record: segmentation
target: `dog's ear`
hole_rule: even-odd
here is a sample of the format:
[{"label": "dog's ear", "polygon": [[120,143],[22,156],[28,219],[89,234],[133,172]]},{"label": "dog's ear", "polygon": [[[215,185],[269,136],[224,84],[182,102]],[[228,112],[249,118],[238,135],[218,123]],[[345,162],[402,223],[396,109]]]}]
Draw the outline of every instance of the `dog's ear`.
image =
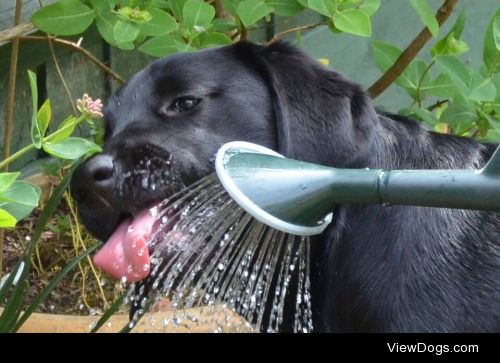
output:
[{"label": "dog's ear", "polygon": [[279,152],[286,156],[302,160],[335,166],[361,166],[369,155],[373,137],[378,124],[378,118],[366,94],[359,87],[332,70],[322,65],[294,47],[281,42],[265,47],[245,42],[241,42],[233,46],[238,58],[256,71],[268,85],[273,99],[278,135]]}]

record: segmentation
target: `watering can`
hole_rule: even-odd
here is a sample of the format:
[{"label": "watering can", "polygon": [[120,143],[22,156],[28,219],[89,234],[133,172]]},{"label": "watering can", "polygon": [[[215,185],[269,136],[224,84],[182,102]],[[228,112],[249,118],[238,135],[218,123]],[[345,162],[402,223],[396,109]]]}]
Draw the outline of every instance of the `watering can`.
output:
[{"label": "watering can", "polygon": [[247,212],[261,222],[281,231],[297,235],[310,235],[321,234],[332,220],[332,208],[334,204],[364,204],[405,205],[431,207],[500,211],[500,146],[495,152],[485,167],[479,170],[393,170],[371,169],[339,169],[286,158],[270,149],[252,143],[236,141],[223,145],[217,153],[215,165],[220,182],[233,199]]}]

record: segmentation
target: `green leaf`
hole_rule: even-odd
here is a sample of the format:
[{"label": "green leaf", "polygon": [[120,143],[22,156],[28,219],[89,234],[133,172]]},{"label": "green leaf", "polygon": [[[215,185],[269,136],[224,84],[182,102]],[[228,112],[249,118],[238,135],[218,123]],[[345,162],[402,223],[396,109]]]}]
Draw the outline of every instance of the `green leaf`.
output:
[{"label": "green leaf", "polygon": [[28,73],[32,98],[32,108],[33,106],[31,125],[31,138],[33,145],[40,150],[41,146],[42,138],[41,133],[37,119],[38,95],[37,81],[37,77],[35,73],[29,70],[28,69]]},{"label": "green leaf", "polygon": [[127,21],[118,20],[115,25],[113,31],[115,39],[118,44],[127,43],[131,43],[136,39],[140,32],[139,26],[131,22]]},{"label": "green leaf", "polygon": [[171,11],[174,17],[179,21],[183,19],[183,9],[186,2],[186,0],[168,0],[169,8]]},{"label": "green leaf", "polygon": [[126,6],[118,9],[117,13],[121,16],[124,21],[129,21],[138,24],[145,23],[149,22],[152,18],[152,16],[148,10],[141,10],[140,8],[136,7],[133,8],[129,6]]},{"label": "green leaf", "polygon": [[359,7],[360,11],[361,10],[370,17],[375,14],[378,9],[379,9],[381,2],[380,0],[365,0],[364,3],[363,1]]},{"label": "green leaf", "polygon": [[490,74],[500,73],[500,9],[498,9],[490,21],[485,35],[484,41],[483,60],[486,67]]},{"label": "green leaf", "polygon": [[111,13],[105,16],[98,13],[96,17],[96,25],[98,30],[100,34],[104,39],[104,40],[110,44],[115,45],[117,44],[116,40],[114,36],[114,27],[118,20],[118,16]]},{"label": "green leaf", "polygon": [[422,87],[422,90],[431,94],[438,97],[449,98],[454,96],[457,91],[457,87],[450,77],[445,74],[441,73],[434,81],[430,82]]},{"label": "green leaf", "polygon": [[225,10],[231,15],[234,17],[238,16],[237,15],[237,12],[238,6],[241,1],[242,0],[221,0],[222,5]]},{"label": "green leaf", "polygon": [[127,292],[125,292],[108,308],[94,326],[90,332],[92,333],[96,333],[109,319],[115,313],[119,311],[123,305],[125,300],[127,296]]},{"label": "green leaf", "polygon": [[32,16],[31,20],[37,28],[48,33],[59,35],[74,35],[79,34],[86,30],[92,23],[95,17],[95,11],[85,5],[81,1],[75,0],[62,0],[49,5],[45,6],[39,10]]},{"label": "green leaf", "polygon": [[73,160],[77,159],[87,154],[101,151],[101,148],[99,146],[92,142],[82,138],[70,137],[57,143],[47,142],[43,144],[43,149],[49,154],[57,158]]},{"label": "green leaf", "polygon": [[449,55],[444,55],[435,58],[436,63],[442,72],[446,74],[453,80],[459,91],[465,95],[469,94],[469,87],[471,80],[471,76],[469,71],[465,65],[455,56]]},{"label": "green leaf", "polygon": [[163,35],[165,36],[156,37],[152,38],[140,46],[138,49],[140,52],[156,57],[162,57],[171,54],[176,53],[181,51],[184,44],[180,42],[177,38],[172,35]]},{"label": "green leaf", "polygon": [[447,107],[440,117],[440,121],[448,123],[452,125],[461,123],[470,124],[474,123],[478,118],[477,114],[472,110],[466,106],[458,105],[453,105],[453,104]]},{"label": "green leaf", "polygon": [[428,4],[427,0],[410,0],[410,3],[415,10],[419,16],[423,24],[428,28],[431,33],[433,37],[437,37],[439,30],[439,25],[431,7]]},{"label": "green leaf", "polygon": [[[396,84],[404,88],[409,93],[411,97],[415,99],[419,80],[420,80],[427,67],[424,61],[419,59],[414,59],[400,77],[396,80]],[[376,63],[383,72],[387,71],[395,62],[401,54],[401,50],[394,46],[389,44],[377,41],[373,41],[371,45]],[[430,84],[426,76],[420,88],[423,89]]]},{"label": "green leaf", "polygon": [[274,9],[274,13],[279,16],[290,17],[294,16],[304,10],[304,7],[296,0],[271,0],[266,3]]},{"label": "green leaf", "polygon": [[387,71],[395,62],[402,52],[396,47],[390,44],[378,41],[374,41],[370,44],[372,49],[374,58],[377,65],[382,72]]},{"label": "green leaf", "polygon": [[472,72],[472,78],[469,97],[472,100],[480,102],[493,102],[495,99],[497,90],[490,78],[485,78],[478,72]]},{"label": "green leaf", "polygon": [[51,106],[50,101],[48,98],[43,104],[39,110],[37,114],[37,117],[38,125],[42,138],[45,134],[47,130],[51,120]]},{"label": "green leaf", "polygon": [[422,121],[431,126],[434,126],[439,122],[434,113],[426,109],[416,107],[413,107],[409,108],[405,108],[399,111],[399,115],[400,114],[404,116],[415,117]]},{"label": "green leaf", "polygon": [[307,1],[307,7],[312,10],[326,16],[330,18],[332,18],[333,15],[335,11],[335,5],[333,1],[329,0],[311,0]]},{"label": "green leaf", "polygon": [[73,132],[77,124],[77,118],[73,116],[70,116],[64,120],[60,125],[57,130],[58,132],[55,136],[50,139],[50,142],[55,143],[57,143],[69,137]]},{"label": "green leaf", "polygon": [[13,172],[9,173],[0,173],[0,193],[2,193],[7,190],[9,189],[9,188],[15,181],[19,176],[21,172]]},{"label": "green leaf", "polygon": [[198,38],[198,39],[200,43],[200,47],[205,48],[222,45],[228,45],[233,43],[233,42],[228,36],[223,33],[212,32],[208,32],[206,33],[202,33]]},{"label": "green leaf", "polygon": [[17,221],[16,218],[6,211],[2,209],[0,209],[0,228],[6,228],[15,227]]},{"label": "green leaf", "polygon": [[116,1],[114,0],[105,0],[107,1],[99,0],[90,0],[90,3],[93,8],[96,12],[98,14],[107,14],[111,12],[115,7],[116,5]]},{"label": "green leaf", "polygon": [[[405,70],[401,76],[396,80],[396,84],[404,88],[413,99],[417,100],[417,98],[423,99],[426,93],[424,89],[425,86],[430,83],[429,76],[428,72],[424,75],[428,67],[424,61],[420,59],[414,59]],[[420,88],[420,95],[418,95],[418,91]]]},{"label": "green leaf", "polygon": [[267,5],[264,1],[260,0],[243,0],[238,7],[238,14],[244,26],[247,28],[255,24],[260,20],[272,12],[273,9]]},{"label": "green leaf", "polygon": [[29,215],[38,204],[41,193],[40,188],[26,182],[20,181],[14,183],[8,190],[0,195],[0,208],[6,210],[18,220],[22,219]]},{"label": "green leaf", "polygon": [[237,25],[234,20],[230,19],[215,19],[213,22],[212,30],[216,32],[225,32],[232,31],[236,29],[237,29]]},{"label": "green leaf", "polygon": [[464,42],[460,40],[461,35],[464,27],[466,18],[465,13],[465,9],[463,9],[460,14],[456,22],[448,34],[443,38],[436,43],[431,50],[432,57],[435,57],[440,55],[451,54],[457,55],[465,52],[469,50],[469,46]]},{"label": "green leaf", "polygon": [[201,0],[188,0],[185,4],[183,10],[183,18],[185,25],[189,28],[193,28],[198,31],[204,29],[208,29],[215,15],[215,9],[210,5]]},{"label": "green leaf", "polygon": [[[13,272],[7,279],[4,286],[10,289],[15,277],[22,271],[20,279],[14,290],[15,295],[21,292],[18,287],[24,288],[24,282],[28,274],[30,266],[30,261],[35,247],[49,220],[53,215],[62,197],[64,192],[68,186],[71,179],[72,174],[79,163],[75,163],[71,168],[69,172],[61,182],[55,189],[38,219],[33,233],[31,242],[25,250],[23,254],[23,258],[15,265]],[[18,315],[25,306],[18,305],[17,308],[18,312],[15,314],[10,314],[14,319],[13,323],[15,323]],[[3,313],[0,319],[0,330],[2,330],[6,324]],[[3,287],[0,291],[0,300],[2,302],[7,292]],[[13,331],[17,330],[20,326],[19,321],[12,330]],[[24,314],[22,318],[26,317],[28,316]],[[31,310],[31,306],[27,308]],[[12,318],[8,319],[12,322]]]},{"label": "green leaf", "polygon": [[147,9],[152,17],[150,21],[145,23],[140,23],[139,27],[142,34],[150,36],[161,36],[169,33],[174,31],[178,29],[178,25],[175,19],[171,15],[164,11],[156,8],[151,7]]},{"label": "green leaf", "polygon": [[371,26],[371,21],[369,17],[363,11],[355,9],[349,9],[344,11],[335,13],[333,19],[335,27],[340,30],[344,32],[367,37],[371,36],[372,31]]},{"label": "green leaf", "polygon": [[[0,201],[22,205],[32,207],[37,207],[40,195],[40,189],[32,184],[22,181],[15,181],[7,191],[3,192],[0,196]],[[1,207],[4,208],[4,206]]]},{"label": "green leaf", "polygon": [[33,301],[23,314],[21,315],[14,328],[14,331],[18,330],[22,325],[36,309],[50,294],[53,290],[60,282],[63,278],[67,276],[69,272],[75,268],[78,264],[86,258],[92,253],[99,247],[101,246],[101,243],[98,243],[86,249],[81,255],[75,257],[60,271],[53,277],[48,285],[35,297]]}]

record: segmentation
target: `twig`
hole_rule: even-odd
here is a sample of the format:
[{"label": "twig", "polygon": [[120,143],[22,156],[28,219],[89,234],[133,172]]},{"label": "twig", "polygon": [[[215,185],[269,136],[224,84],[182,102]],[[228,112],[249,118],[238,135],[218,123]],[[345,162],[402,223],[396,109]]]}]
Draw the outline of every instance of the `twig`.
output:
[{"label": "twig", "polygon": [[[6,116],[3,142],[4,141],[2,157],[4,159],[9,158],[12,132],[14,109],[16,81],[19,50],[19,38],[17,37],[13,39],[10,64],[8,90],[7,95]],[[23,0],[16,0],[15,15],[15,26],[19,25],[21,20],[23,5]],[[2,275],[3,263],[4,229],[0,229],[0,278]],[[2,171],[8,171],[8,165],[5,165],[2,169]]]},{"label": "twig", "polygon": [[326,25],[326,23],[324,22],[318,22],[320,23],[309,24],[300,26],[285,30],[274,35],[267,43],[267,45],[270,45],[276,42],[285,36],[291,33],[293,33],[299,31],[308,30],[313,29],[320,26]]},{"label": "twig", "polygon": [[446,99],[444,100],[440,100],[435,103],[427,108],[427,110],[432,112],[433,111],[437,108],[438,108],[443,105],[449,102],[450,101]]},{"label": "twig", "polygon": [[416,93],[416,99],[418,107],[421,107],[422,100],[421,89],[425,78],[428,74],[431,68],[434,66],[435,62],[434,59],[426,68],[419,79],[417,84]]},{"label": "twig", "polygon": [[55,52],[50,36],[47,36],[47,39],[51,55],[53,59],[55,67],[62,84],[67,97],[72,109],[74,115],[77,115],[77,110],[71,93],[63,75],[58,61]]},{"label": "twig", "polygon": [[[107,66],[91,53],[87,49],[83,48],[76,43],[63,39],[51,37],[52,43],[60,45],[65,46],[78,51],[85,55],[88,59],[117,81],[122,84],[126,82],[124,78]],[[47,37],[43,36],[21,36],[20,39],[25,40],[43,41],[47,41]]]},{"label": "twig", "polygon": [[[47,35],[47,39],[49,47],[50,52],[57,72],[62,84],[67,97],[71,106],[74,115],[78,114],[77,113],[77,110],[72,97],[71,93],[62,73],[59,63],[56,56],[55,52],[50,35],[48,33]],[[42,0],[38,0],[40,8],[43,8],[43,4]]]},{"label": "twig", "polygon": [[[424,46],[431,37],[431,33],[426,26],[403,52],[393,65],[368,89],[368,92],[372,98],[375,98],[387,89],[403,72],[410,63]],[[453,11],[458,1],[459,0],[446,0],[436,13],[436,18],[440,27],[446,21]]]},{"label": "twig", "polygon": [[14,39],[19,36],[23,35],[27,35],[36,31],[36,29],[32,23],[30,22],[26,22],[5,30],[1,31],[0,32],[0,46]]}]

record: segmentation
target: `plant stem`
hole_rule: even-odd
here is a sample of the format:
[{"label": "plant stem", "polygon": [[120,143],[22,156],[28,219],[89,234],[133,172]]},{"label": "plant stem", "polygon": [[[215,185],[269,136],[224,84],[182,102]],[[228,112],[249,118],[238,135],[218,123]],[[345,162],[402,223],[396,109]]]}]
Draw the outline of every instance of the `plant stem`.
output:
[{"label": "plant stem", "polygon": [[318,27],[321,26],[328,25],[324,22],[318,22],[320,23],[316,23],[304,25],[285,30],[274,35],[272,39],[270,39],[267,43],[267,45],[270,45],[276,42],[285,36],[291,33],[292,33],[305,30],[310,30]]},{"label": "plant stem", "polygon": [[419,79],[417,84],[416,95],[417,99],[416,100],[419,108],[420,107],[421,107],[422,100],[421,89],[423,82],[428,73],[435,63],[434,59],[426,68]]},{"label": "plant stem", "polygon": [[33,144],[31,144],[21,149],[0,162],[0,169],[5,169],[5,167],[18,158],[30,151],[36,148]]},{"label": "plant stem", "polygon": [[[35,148],[34,144],[29,144],[31,145],[26,146],[10,156],[0,162],[0,169],[2,169],[18,158]],[[47,136],[42,139],[42,143],[51,141],[57,136],[67,130],[68,128],[73,127],[73,123],[65,126],[57,130],[51,134]],[[75,126],[85,120],[85,115],[81,115],[74,121]]]},{"label": "plant stem", "polygon": [[[109,67],[102,62],[95,56],[87,50],[76,43],[68,40],[52,37],[51,38],[52,42],[55,44],[68,47],[81,53],[93,63],[100,68],[106,73],[116,80],[118,83],[122,84],[126,83],[125,79],[118,74]],[[21,36],[20,38],[23,40],[43,41],[47,41],[47,36]]]},{"label": "plant stem", "polygon": [[65,131],[69,128],[78,126],[80,123],[86,119],[85,115],[81,114],[74,122],[69,123],[63,127],[55,131],[51,134],[47,136],[42,139],[42,143],[45,142],[51,142],[55,137],[59,135]]},{"label": "plant stem", "polygon": [[[368,92],[372,98],[375,98],[385,91],[390,85],[396,81],[410,63],[417,55],[431,37],[431,33],[427,27],[425,27],[403,52],[392,66],[368,89]],[[440,27],[446,21],[453,11],[458,1],[459,0],[446,0],[436,13],[436,18]]]}]

